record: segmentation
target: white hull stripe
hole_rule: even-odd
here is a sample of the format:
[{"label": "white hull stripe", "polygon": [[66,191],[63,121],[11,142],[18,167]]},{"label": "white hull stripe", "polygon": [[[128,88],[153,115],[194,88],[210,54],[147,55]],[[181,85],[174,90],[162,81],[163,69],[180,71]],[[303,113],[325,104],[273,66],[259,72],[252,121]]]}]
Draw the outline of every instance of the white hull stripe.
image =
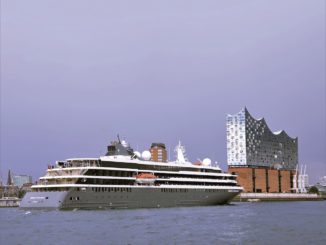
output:
[{"label": "white hull stripe", "polygon": [[93,187],[98,188],[96,187],[113,188],[111,187],[118,188],[153,188],[160,189],[164,188],[181,189],[209,189],[238,190],[240,191],[244,189],[243,188],[238,186],[206,186],[186,185],[170,185],[150,186],[145,186],[125,185],[96,185],[76,184],[63,184],[61,185],[58,184],[54,185],[35,185],[31,187],[34,188],[62,188],[73,187],[78,188],[86,187],[90,188]]},{"label": "white hull stripe", "polygon": [[132,169],[126,168],[122,168],[104,167],[68,167],[64,168],[56,168],[46,170],[49,172],[60,171],[79,170],[113,170],[134,172],[159,173],[173,174],[188,175],[199,175],[212,176],[231,177],[236,177],[236,175],[234,175],[226,173],[216,173],[206,172],[178,171],[170,171],[150,170]]},{"label": "white hull stripe", "polygon": [[[62,179],[77,179],[81,178],[90,179],[109,179],[132,180],[136,180],[136,178],[134,177],[125,177],[105,176],[98,176],[80,175],[66,175],[62,176],[46,176],[39,178],[43,180]],[[174,181],[183,182],[181,181],[188,182],[201,182],[220,183],[238,183],[234,180],[224,180],[208,179],[204,179],[186,178],[157,178],[154,180],[163,181]]]}]

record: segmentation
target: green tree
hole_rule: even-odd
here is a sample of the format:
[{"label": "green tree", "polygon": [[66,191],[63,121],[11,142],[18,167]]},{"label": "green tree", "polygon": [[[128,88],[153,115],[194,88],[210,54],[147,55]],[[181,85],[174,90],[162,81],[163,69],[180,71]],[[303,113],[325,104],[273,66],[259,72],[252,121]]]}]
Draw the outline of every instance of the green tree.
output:
[{"label": "green tree", "polygon": [[23,198],[26,192],[25,190],[19,190],[18,195],[19,198]]},{"label": "green tree", "polygon": [[319,194],[318,188],[316,186],[312,186],[309,190],[308,193],[315,194]]}]

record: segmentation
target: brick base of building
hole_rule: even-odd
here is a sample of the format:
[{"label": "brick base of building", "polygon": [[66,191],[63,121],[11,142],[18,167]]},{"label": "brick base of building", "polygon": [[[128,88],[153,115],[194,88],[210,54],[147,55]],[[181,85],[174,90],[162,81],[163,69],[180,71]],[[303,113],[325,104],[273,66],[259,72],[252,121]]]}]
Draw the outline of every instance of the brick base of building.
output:
[{"label": "brick base of building", "polygon": [[262,167],[229,167],[228,172],[234,174],[238,175],[237,180],[239,185],[240,185],[244,188],[244,192],[267,193],[291,193],[291,191],[293,180],[293,176],[295,175],[295,171],[291,170],[281,170],[273,169]]}]

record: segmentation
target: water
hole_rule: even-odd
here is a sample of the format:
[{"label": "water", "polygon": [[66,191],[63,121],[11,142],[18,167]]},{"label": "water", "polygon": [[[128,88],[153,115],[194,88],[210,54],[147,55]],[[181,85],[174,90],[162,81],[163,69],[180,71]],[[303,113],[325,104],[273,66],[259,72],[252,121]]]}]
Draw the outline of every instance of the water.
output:
[{"label": "water", "polygon": [[315,202],[235,203],[233,205],[202,207],[182,208],[147,209],[121,210],[87,211],[26,211],[14,208],[0,208],[0,245],[23,244],[76,244],[80,245],[89,244],[203,244],[326,244],[326,201]]}]

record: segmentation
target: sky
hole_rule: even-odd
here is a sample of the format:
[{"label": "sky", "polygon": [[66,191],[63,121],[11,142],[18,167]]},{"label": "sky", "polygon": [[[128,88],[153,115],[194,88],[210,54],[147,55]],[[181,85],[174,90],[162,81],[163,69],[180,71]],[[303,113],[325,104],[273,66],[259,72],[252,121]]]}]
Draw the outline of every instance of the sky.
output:
[{"label": "sky", "polygon": [[1,150],[0,165],[2,179],[6,181],[8,168],[14,173],[32,175],[35,180],[44,174],[48,164],[71,157],[97,157],[106,153],[106,147],[118,134],[129,142],[135,150],[141,151],[149,148],[152,142],[164,142],[170,151],[170,158],[174,159],[173,149],[180,139],[186,148],[188,159],[194,161],[208,157],[218,162],[223,170],[227,171],[226,146],[226,115],[238,113],[245,105],[255,118],[264,117],[272,131],[285,130],[290,136],[299,138],[299,163],[306,164],[311,184],[316,183],[321,176],[326,174],[326,97],[325,0],[258,0],[196,1],[188,0],[140,1],[31,0],[27,1],[1,0],[1,117],[0,124]]}]

